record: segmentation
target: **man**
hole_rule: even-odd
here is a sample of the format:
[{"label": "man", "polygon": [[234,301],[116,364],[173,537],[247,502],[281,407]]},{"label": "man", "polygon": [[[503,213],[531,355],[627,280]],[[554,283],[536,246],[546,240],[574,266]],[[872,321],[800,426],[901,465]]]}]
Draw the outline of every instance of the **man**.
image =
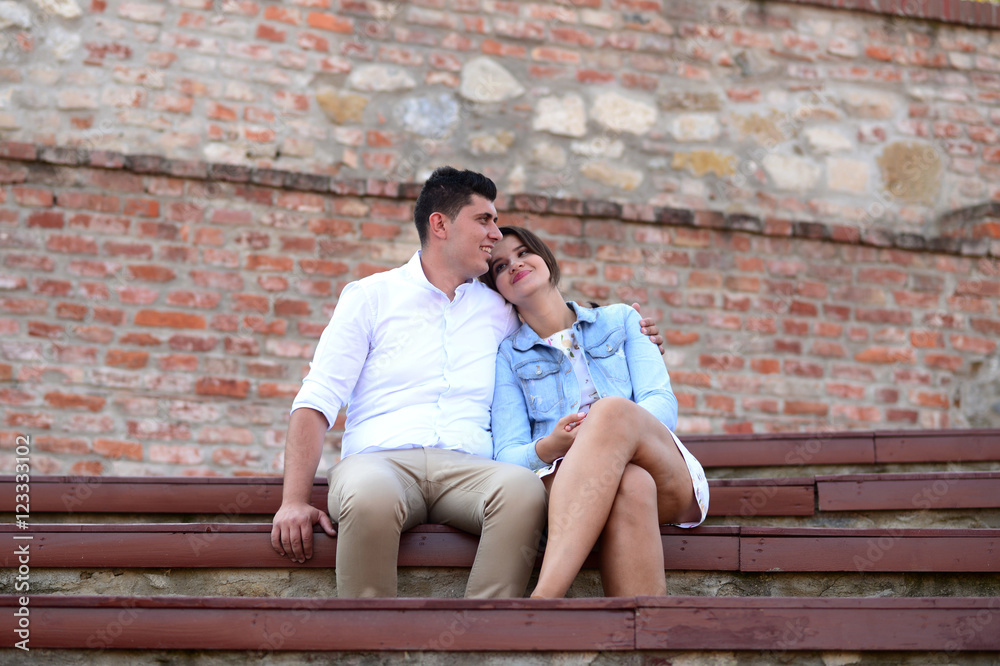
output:
[{"label": "man", "polygon": [[[523,597],[545,517],[545,491],[539,479],[527,468],[493,461],[489,427],[497,347],[519,324],[513,310],[500,296],[475,279],[487,271],[492,248],[499,239],[495,183],[481,174],[444,167],[431,174],[416,201],[414,216],[422,248],[406,265],[345,286],[293,405],[286,439],[283,501],[273,521],[271,543],[277,552],[301,563],[312,556],[312,529],[317,522],[328,535],[337,535],[337,588],[340,597],[392,597],[397,593],[396,565],[400,532],[426,522],[451,525],[481,536],[466,590],[466,597]],[[344,403],[348,408],[341,461],[330,470],[329,516],[308,503],[326,432]]]}]

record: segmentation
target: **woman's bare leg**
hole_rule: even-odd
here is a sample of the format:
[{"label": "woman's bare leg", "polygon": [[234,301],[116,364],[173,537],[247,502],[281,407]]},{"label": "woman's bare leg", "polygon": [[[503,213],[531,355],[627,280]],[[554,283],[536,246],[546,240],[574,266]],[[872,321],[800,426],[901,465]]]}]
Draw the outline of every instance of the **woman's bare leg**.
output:
[{"label": "woman's bare leg", "polygon": [[552,484],[549,499],[549,536],[537,586],[532,597],[563,597],[605,527],[626,466],[631,462],[647,471],[656,485],[658,522],[685,522],[696,520],[700,515],[685,462],[665,426],[643,408],[624,398],[608,397],[595,402],[583,423]]},{"label": "woman's bare leg", "polygon": [[664,569],[664,556],[657,512],[656,486],[650,474],[640,467],[630,463],[626,467],[603,532],[600,539],[600,565],[603,588],[606,596],[664,595],[666,591],[666,579]]}]

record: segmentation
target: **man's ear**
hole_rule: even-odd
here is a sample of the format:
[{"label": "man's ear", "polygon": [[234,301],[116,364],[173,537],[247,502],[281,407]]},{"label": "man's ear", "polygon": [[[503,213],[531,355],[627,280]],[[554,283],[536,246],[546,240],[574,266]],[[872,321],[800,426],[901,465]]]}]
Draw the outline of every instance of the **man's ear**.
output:
[{"label": "man's ear", "polygon": [[429,223],[428,227],[431,234],[442,240],[446,240],[448,235],[449,218],[442,213],[438,212],[433,212],[428,219]]}]

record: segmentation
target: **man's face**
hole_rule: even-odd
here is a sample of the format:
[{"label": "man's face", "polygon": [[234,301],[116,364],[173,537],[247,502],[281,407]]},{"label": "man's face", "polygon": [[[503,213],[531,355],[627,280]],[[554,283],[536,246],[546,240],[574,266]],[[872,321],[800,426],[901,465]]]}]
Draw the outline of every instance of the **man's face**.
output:
[{"label": "man's face", "polygon": [[455,267],[460,268],[465,279],[477,278],[488,270],[493,247],[502,237],[497,225],[498,218],[494,203],[479,195],[473,195],[469,204],[462,208],[451,222],[448,238],[449,255],[455,263]]}]

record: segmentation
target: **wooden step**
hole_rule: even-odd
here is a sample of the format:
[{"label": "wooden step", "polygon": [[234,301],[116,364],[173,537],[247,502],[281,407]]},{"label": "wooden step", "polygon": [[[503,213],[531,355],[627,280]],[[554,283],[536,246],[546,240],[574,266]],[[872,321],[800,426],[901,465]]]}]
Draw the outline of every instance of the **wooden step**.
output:
[{"label": "wooden step", "polygon": [[[1000,613],[999,597],[884,599],[655,597],[543,600],[387,599],[157,598],[33,596],[30,601],[30,648],[86,649],[310,651],[515,652],[542,651],[724,650],[765,651],[775,658],[786,652],[811,650],[984,652],[1000,650],[1000,632],[993,630]],[[0,596],[0,632],[5,648],[18,642],[16,608],[20,605],[16,596]]]},{"label": "wooden step", "polygon": [[906,431],[857,431],[799,434],[690,435],[683,438],[684,443],[706,468],[841,465],[865,465],[869,464],[1000,461],[1000,429],[965,429],[960,430]]},{"label": "wooden step", "polygon": [[[282,477],[222,478],[163,477],[95,477],[35,476],[31,478],[30,506],[32,514],[55,513],[121,513],[218,515],[223,518],[253,515],[272,516],[281,505]],[[711,489],[710,516],[744,515],[749,505],[756,515],[779,516],[809,516],[815,512],[815,490],[813,477],[791,477],[775,479],[722,479],[709,481]],[[311,502],[316,507],[327,510],[328,481],[324,478],[315,478]],[[0,497],[9,497],[13,506],[15,480],[12,475],[0,476]]]},{"label": "wooden step", "polygon": [[[336,562],[336,540],[321,532],[314,533],[314,556],[304,564],[294,564],[274,551],[270,544],[270,525],[257,523],[239,524],[68,524],[34,525],[27,532],[10,525],[0,525],[0,533],[15,533],[19,536],[31,536],[30,547],[32,567],[76,568],[333,568]],[[736,571],[739,566],[739,527],[700,527],[690,531],[664,525],[661,530],[665,554],[665,567],[673,570]],[[403,533],[400,544],[399,565],[417,567],[471,567],[478,547],[478,537],[443,525],[422,525]],[[18,566],[12,550],[2,555],[4,566]],[[592,555],[586,566],[596,567],[596,558]]]},{"label": "wooden step", "polygon": [[[854,529],[706,526],[688,530],[665,526],[661,528],[664,551],[664,568],[670,570],[766,572],[1000,572],[1000,529]],[[321,532],[314,533],[314,557],[304,564],[294,564],[272,551],[269,538],[269,524],[142,524],[121,525],[34,525],[27,533],[9,525],[0,525],[0,531],[30,537],[31,566],[58,568],[333,568],[336,563],[336,540]],[[428,567],[472,567],[478,542],[476,537],[442,525],[423,525],[401,536],[399,566]],[[17,567],[13,549],[1,557],[6,567]],[[587,566],[597,566],[593,555]]]},{"label": "wooden step", "polygon": [[933,509],[1000,508],[1000,472],[943,472],[939,473],[823,475],[815,477],[819,511],[925,510]]},{"label": "wooden step", "polygon": [[813,572],[995,572],[1000,571],[1000,529],[854,529],[742,527],[740,531],[740,570],[750,572],[780,571]]}]

